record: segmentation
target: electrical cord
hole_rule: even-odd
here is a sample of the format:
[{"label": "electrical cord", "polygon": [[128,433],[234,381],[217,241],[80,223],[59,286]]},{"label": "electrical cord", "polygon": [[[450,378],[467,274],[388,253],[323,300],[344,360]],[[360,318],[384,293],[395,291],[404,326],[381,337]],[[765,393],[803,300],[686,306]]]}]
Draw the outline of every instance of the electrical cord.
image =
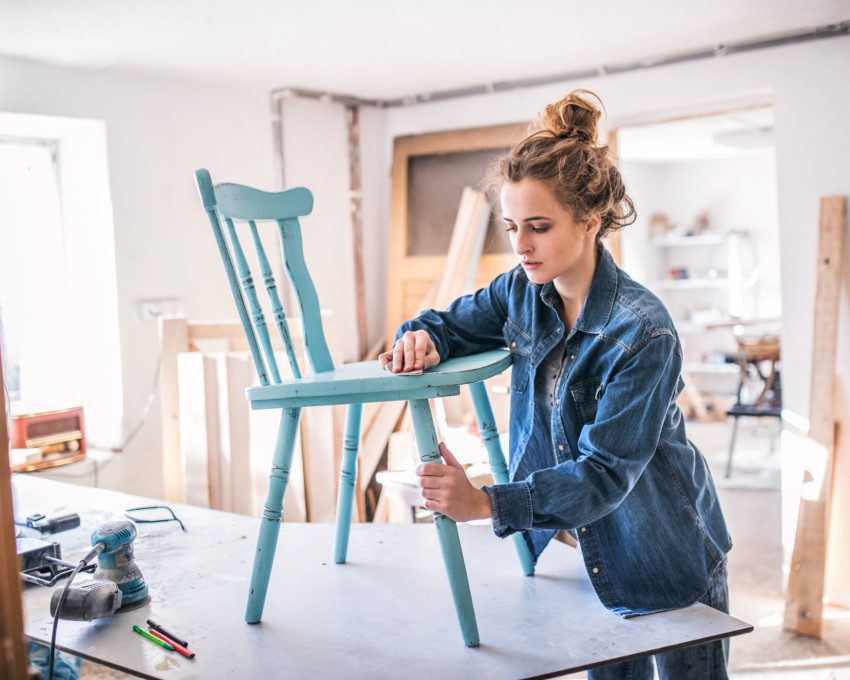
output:
[{"label": "electrical cord", "polygon": [[[158,351],[152,386],[141,414],[136,424],[130,431],[120,446],[112,447],[101,446],[96,443],[88,442],[90,448],[107,452],[112,454],[111,458],[99,464],[95,463],[91,472],[83,473],[73,473],[67,472],[55,473],[55,477],[84,478],[94,475],[94,486],[99,487],[98,474],[116,459],[116,454],[123,452],[129,444],[133,441],[147,421],[152,407],[156,400],[159,384],[162,353]],[[4,379],[3,384],[6,397],[6,407],[7,419],[11,417],[9,408],[10,400],[7,386]],[[11,427],[7,427],[9,438],[9,446],[11,446]]]},{"label": "electrical cord", "polygon": [[77,565],[69,577],[65,585],[58,601],[54,617],[52,629],[51,642],[49,655],[48,680],[53,680],[56,645],[56,639],[58,627],[58,623],[62,609],[70,587],[77,574],[86,566],[88,562],[105,549],[105,544],[99,541],[92,549]]}]

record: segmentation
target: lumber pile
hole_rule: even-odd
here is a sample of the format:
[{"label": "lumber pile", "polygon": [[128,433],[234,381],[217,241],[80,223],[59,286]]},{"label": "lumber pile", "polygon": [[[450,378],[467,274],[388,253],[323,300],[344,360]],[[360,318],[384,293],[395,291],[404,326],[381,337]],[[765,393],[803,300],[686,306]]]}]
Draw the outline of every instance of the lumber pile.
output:
[{"label": "lumber pile", "polygon": [[[189,323],[182,317],[160,318],[161,396],[163,431],[163,461],[167,500],[181,502],[255,516],[261,512],[267,489],[269,470],[280,414],[277,410],[251,411],[245,397],[246,388],[257,384],[257,376],[240,323]],[[342,408],[329,406],[304,409],[284,506],[284,521],[333,521],[342,445]],[[300,319],[290,319],[290,328],[297,360],[304,371],[305,357]],[[282,346],[276,346],[276,357],[283,379],[292,377]],[[323,325],[330,338],[331,312],[323,311]]]},{"label": "lumber pile", "polygon": [[[436,282],[422,299],[418,309],[444,308],[455,299],[471,289],[478,268],[490,215],[490,209],[484,195],[469,187],[464,187],[442,273]],[[402,421],[406,408],[406,402],[388,402],[369,405],[364,410],[364,425],[358,472],[358,496],[365,498],[366,491],[387,448],[390,437]],[[377,519],[387,516],[386,508],[374,508]],[[391,345],[392,337],[387,344]]]}]

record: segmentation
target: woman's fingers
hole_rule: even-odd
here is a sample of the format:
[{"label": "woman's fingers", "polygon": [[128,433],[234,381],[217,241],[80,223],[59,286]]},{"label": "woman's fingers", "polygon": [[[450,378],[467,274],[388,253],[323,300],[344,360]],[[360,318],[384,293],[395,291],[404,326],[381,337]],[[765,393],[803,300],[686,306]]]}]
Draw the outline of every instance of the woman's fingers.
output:
[{"label": "woman's fingers", "polygon": [[433,347],[433,343],[427,333],[421,332],[414,333],[414,359],[413,370],[420,370],[424,369],[425,358],[428,351],[429,347]]},{"label": "woman's fingers", "polygon": [[439,447],[441,455],[444,460],[446,465],[457,469],[463,472],[466,472],[461,464],[460,464],[449,450],[444,442],[440,442]]},{"label": "woman's fingers", "polygon": [[395,343],[390,351],[380,354],[378,358],[383,368],[388,368],[395,372],[408,372],[430,368],[440,363],[440,358],[433,341],[426,331],[407,331]]}]

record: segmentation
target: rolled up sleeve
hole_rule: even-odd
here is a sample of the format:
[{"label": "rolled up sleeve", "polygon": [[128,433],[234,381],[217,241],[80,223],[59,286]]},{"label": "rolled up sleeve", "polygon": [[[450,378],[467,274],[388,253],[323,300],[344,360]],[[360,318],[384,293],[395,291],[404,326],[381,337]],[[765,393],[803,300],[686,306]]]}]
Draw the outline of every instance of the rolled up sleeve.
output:
[{"label": "rolled up sleeve", "polygon": [[513,533],[531,528],[533,521],[533,513],[531,491],[529,484],[523,481],[497,485],[480,487],[488,494],[492,509],[493,530],[497,536],[504,537]]},{"label": "rolled up sleeve", "polygon": [[493,510],[494,532],[501,537],[529,529],[574,529],[595,521],[615,510],[631,491],[657,448],[666,413],[675,403],[682,359],[675,337],[667,332],[652,337],[624,363],[605,387],[598,403],[595,420],[584,425],[579,436],[577,458],[534,472],[524,480],[482,488],[489,494]]}]

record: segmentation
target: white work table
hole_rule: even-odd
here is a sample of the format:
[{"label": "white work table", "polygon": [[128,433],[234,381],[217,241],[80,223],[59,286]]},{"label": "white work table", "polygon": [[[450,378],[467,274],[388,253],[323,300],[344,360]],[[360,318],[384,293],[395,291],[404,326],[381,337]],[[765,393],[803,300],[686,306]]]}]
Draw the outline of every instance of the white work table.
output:
[{"label": "white work table", "polygon": [[[134,553],[150,589],[151,603],[141,608],[91,622],[59,621],[58,648],[140,677],[163,678],[458,678],[503,678],[548,677],[662,650],[749,632],[752,626],[703,605],[625,620],[607,611],[597,600],[577,551],[555,541],[540,558],[536,577],[523,576],[511,542],[497,539],[487,526],[459,526],[481,638],[480,648],[466,648],[462,642],[433,525],[353,524],[346,565],[333,564],[333,526],[322,524],[283,524],[261,625],[247,625],[243,618],[258,526],[257,519],[207,509],[170,504],[189,530],[184,534],[176,523],[139,524]],[[103,521],[122,517],[125,508],[161,503],[125,494],[17,475],[13,477],[16,517],[72,511],[80,514],[81,528],[45,537],[60,542],[64,560],[75,561],[84,556],[92,530]],[[24,584],[25,632],[30,639],[49,644],[52,620],[47,609],[52,592],[64,584],[64,580],[52,588]],[[154,645],[130,630],[133,623],[144,627],[149,617],[188,641],[197,655],[194,661]]]}]

